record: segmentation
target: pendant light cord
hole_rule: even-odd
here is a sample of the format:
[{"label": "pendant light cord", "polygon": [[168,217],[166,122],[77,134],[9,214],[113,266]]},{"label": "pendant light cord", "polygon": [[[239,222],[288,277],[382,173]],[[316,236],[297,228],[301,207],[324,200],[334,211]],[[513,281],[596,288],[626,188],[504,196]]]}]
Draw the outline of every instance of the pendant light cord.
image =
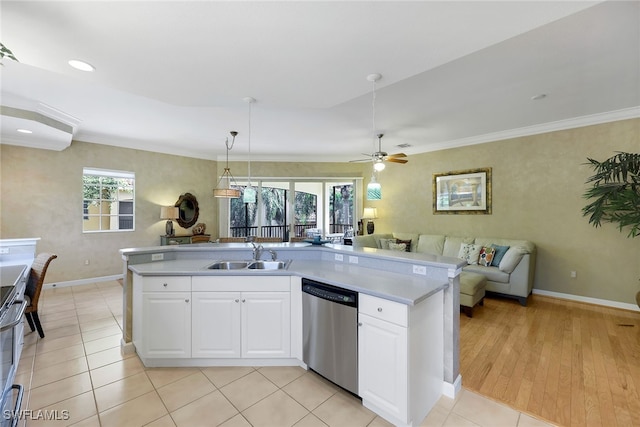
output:
[{"label": "pendant light cord", "polygon": [[376,79],[371,80],[373,84],[372,97],[372,122],[373,136],[374,148],[374,152],[376,152],[376,146],[375,142],[376,130],[375,111],[376,95]]},{"label": "pendant light cord", "polygon": [[248,138],[248,151],[249,155],[248,164],[248,181],[249,187],[252,187],[251,180],[251,129],[252,109],[252,105],[253,101],[248,101],[249,105],[249,114],[248,127],[249,131]]}]

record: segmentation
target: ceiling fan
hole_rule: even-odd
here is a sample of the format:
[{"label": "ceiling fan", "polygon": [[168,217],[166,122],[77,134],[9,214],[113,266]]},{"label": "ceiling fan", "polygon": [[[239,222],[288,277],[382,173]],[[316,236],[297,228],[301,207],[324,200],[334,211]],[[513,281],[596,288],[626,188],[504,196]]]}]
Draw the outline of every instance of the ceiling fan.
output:
[{"label": "ceiling fan", "polygon": [[408,156],[404,153],[389,154],[381,150],[381,139],[385,134],[377,134],[378,142],[378,151],[368,154],[362,153],[366,156],[370,157],[365,159],[352,160],[349,162],[358,162],[373,161],[375,170],[379,171],[383,170],[385,166],[383,162],[390,162],[404,164],[408,162],[408,160],[402,158]]}]

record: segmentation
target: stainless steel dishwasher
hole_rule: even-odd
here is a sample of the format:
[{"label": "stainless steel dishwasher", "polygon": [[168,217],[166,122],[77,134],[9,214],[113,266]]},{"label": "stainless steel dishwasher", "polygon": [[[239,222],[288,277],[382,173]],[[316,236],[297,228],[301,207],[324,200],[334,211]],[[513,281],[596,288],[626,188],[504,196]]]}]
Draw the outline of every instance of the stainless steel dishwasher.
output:
[{"label": "stainless steel dishwasher", "polygon": [[303,321],[303,360],[309,368],[343,388],[357,395],[358,391],[358,330],[357,321],[358,293],[330,285],[303,278],[302,283]]}]

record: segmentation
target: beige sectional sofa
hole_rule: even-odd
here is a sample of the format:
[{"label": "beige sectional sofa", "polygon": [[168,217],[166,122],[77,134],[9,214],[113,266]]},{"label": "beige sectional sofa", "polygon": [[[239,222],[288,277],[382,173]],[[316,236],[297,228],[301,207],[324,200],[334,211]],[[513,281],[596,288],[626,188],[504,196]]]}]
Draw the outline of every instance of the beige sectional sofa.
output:
[{"label": "beige sectional sofa", "polygon": [[[468,265],[463,268],[463,272],[478,273],[486,277],[486,291],[492,293],[510,297],[517,298],[522,305],[526,306],[528,296],[532,293],[536,259],[536,247],[532,242],[524,240],[478,237],[463,237],[406,233],[394,233],[392,234],[376,234],[355,236],[353,240],[354,247],[369,247],[387,250],[401,250],[404,246],[397,242],[404,242],[411,252],[418,252],[451,257],[467,259]],[[502,256],[500,260],[496,258],[497,253],[493,253],[494,259],[487,263],[485,258],[480,258],[480,252],[482,248],[501,247]],[[477,252],[479,257],[473,262]],[[491,252],[488,248],[484,255]]]}]

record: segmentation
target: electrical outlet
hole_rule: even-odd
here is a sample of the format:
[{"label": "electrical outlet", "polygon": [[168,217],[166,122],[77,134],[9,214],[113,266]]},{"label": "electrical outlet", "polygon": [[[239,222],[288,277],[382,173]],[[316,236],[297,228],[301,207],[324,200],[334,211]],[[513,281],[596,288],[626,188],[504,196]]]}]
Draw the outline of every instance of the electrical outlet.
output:
[{"label": "electrical outlet", "polygon": [[573,278],[577,278],[577,272],[575,271],[571,271],[570,273],[570,277]]},{"label": "electrical outlet", "polygon": [[413,266],[413,273],[415,274],[426,275],[426,266],[414,265]]},{"label": "electrical outlet", "polygon": [[341,254],[335,254],[334,259],[336,261],[343,261],[343,255]]},{"label": "electrical outlet", "polygon": [[358,264],[358,257],[356,256],[349,256],[349,263],[354,264]]},{"label": "electrical outlet", "polygon": [[152,254],[151,259],[153,261],[159,261],[164,259],[164,254],[162,253],[155,253],[157,254]]},{"label": "electrical outlet", "polygon": [[90,261],[91,260],[87,259],[84,261],[84,265],[90,265]]},{"label": "electrical outlet", "polygon": [[4,247],[0,248],[0,254],[9,254],[10,250],[8,247]]}]

